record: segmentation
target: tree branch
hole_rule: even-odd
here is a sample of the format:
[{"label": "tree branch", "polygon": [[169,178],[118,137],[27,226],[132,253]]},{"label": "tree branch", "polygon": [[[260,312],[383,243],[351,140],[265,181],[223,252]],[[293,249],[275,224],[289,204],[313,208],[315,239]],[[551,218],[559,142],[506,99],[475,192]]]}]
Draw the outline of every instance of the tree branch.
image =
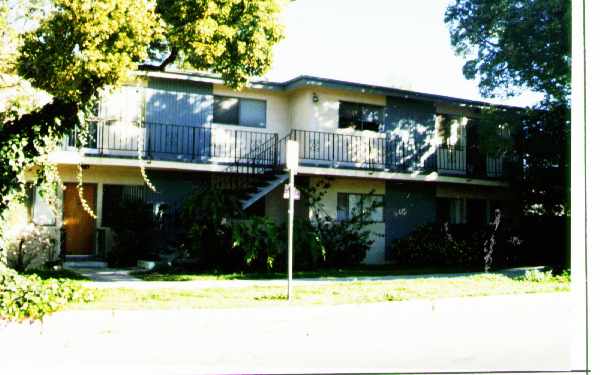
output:
[{"label": "tree branch", "polygon": [[138,69],[140,70],[149,71],[164,71],[168,65],[174,62],[177,57],[178,53],[178,49],[176,48],[172,48],[169,55],[168,55],[166,59],[162,61],[160,65],[148,64],[142,64],[138,65]]}]

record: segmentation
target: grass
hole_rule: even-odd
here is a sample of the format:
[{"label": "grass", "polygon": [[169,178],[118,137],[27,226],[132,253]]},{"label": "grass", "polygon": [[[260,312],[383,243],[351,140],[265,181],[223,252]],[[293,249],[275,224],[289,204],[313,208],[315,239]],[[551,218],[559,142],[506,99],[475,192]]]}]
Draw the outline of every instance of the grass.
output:
[{"label": "grass", "polygon": [[[534,293],[563,292],[571,289],[568,279],[554,277],[536,281],[510,278],[506,276],[494,274],[479,274],[466,276],[418,278],[388,281],[331,283],[332,284],[299,285],[294,287],[294,305],[322,305],[351,304],[443,298]],[[286,285],[264,286],[201,288],[193,290],[163,289],[152,290],[138,289],[99,289],[95,291],[95,300],[87,304],[72,304],[69,308],[80,309],[113,309],[117,310],[136,309],[222,308],[278,306],[286,306]]]},{"label": "grass", "polygon": [[[294,279],[317,278],[358,277],[410,275],[418,275],[438,273],[451,273],[464,272],[464,270],[454,269],[449,268],[443,269],[438,268],[402,269],[398,269],[398,265],[384,266],[362,266],[358,268],[334,269],[326,269],[310,271],[294,271]],[[287,273],[228,273],[208,272],[204,271],[200,272],[189,272],[173,270],[163,270],[161,271],[140,271],[132,272],[132,275],[146,281],[197,281],[220,280],[244,280],[277,279],[287,279]]]}]

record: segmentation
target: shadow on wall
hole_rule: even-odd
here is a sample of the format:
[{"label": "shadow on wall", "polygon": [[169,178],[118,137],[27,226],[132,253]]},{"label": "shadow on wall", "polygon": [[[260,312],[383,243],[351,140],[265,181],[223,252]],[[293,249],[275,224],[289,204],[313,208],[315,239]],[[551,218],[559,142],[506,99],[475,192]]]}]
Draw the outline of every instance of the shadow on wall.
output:
[{"label": "shadow on wall", "polygon": [[435,109],[432,104],[426,104],[414,101],[398,99],[399,98],[389,98],[384,117],[385,126],[385,130],[390,140],[397,141],[395,153],[389,153],[388,158],[398,157],[394,160],[387,160],[387,164],[402,166],[409,171],[417,171],[434,166],[436,161],[436,126]]},{"label": "shadow on wall", "polygon": [[147,125],[146,144],[145,149],[155,157],[163,159],[190,160],[209,156],[212,142],[210,129],[202,129],[212,123],[212,108],[213,98],[210,92],[194,92],[180,88],[169,88],[170,92],[161,85],[157,87],[150,87],[145,90],[145,100],[144,119]]}]

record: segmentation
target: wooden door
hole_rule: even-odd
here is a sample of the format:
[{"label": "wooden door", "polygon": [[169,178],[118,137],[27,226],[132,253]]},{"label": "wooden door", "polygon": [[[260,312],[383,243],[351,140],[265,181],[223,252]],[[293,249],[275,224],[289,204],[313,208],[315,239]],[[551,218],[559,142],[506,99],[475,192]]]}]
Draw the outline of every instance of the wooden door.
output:
[{"label": "wooden door", "polygon": [[[63,224],[65,231],[65,249],[66,255],[92,255],[94,250],[94,244],[96,225],[95,219],[90,216],[83,208],[78,193],[77,184],[66,184],[66,189],[63,193]],[[96,185],[92,184],[84,184],[83,189],[83,196],[89,206],[95,211],[96,209]]]}]

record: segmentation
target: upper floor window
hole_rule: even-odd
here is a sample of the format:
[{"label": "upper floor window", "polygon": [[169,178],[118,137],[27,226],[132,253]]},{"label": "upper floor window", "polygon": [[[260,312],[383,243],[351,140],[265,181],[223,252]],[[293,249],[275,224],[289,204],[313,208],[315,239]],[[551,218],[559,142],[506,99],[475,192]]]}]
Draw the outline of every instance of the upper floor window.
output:
[{"label": "upper floor window", "polygon": [[266,101],[253,99],[219,96],[214,96],[213,118],[213,122],[224,124],[266,128]]},{"label": "upper floor window", "polygon": [[339,113],[339,128],[352,128],[358,130],[368,130],[378,132],[383,129],[383,107],[374,105],[346,102],[340,102]]}]

